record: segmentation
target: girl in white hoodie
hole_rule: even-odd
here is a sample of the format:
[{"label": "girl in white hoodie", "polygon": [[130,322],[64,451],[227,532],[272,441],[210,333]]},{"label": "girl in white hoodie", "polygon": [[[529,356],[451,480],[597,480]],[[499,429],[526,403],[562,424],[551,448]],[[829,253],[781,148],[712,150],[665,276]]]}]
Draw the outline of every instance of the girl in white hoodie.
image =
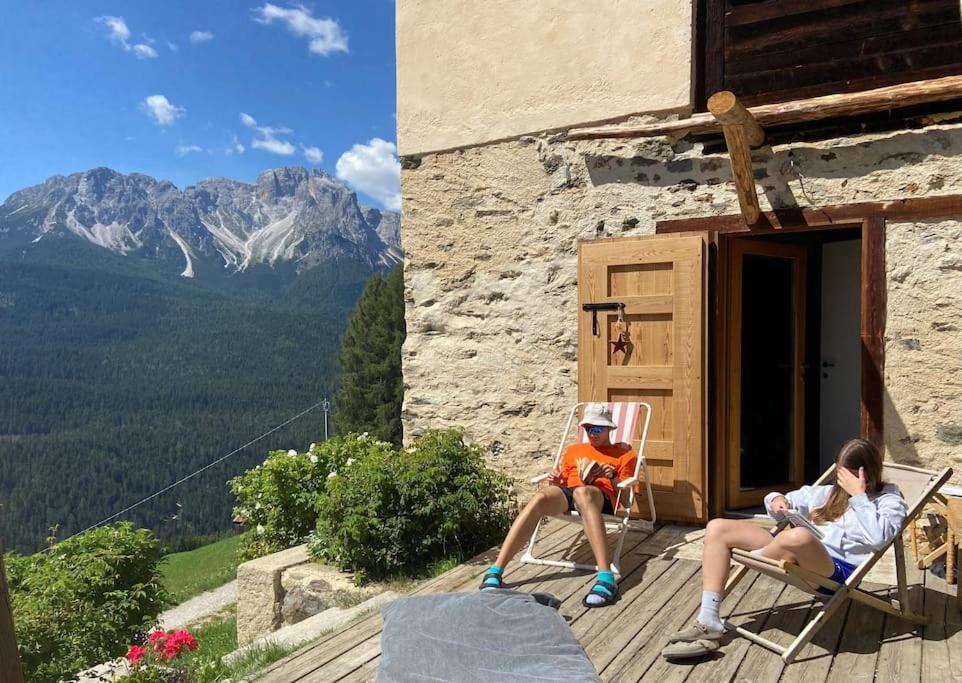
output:
[{"label": "girl in white hoodie", "polygon": [[698,643],[709,649],[716,647],[725,630],[719,615],[721,593],[729,577],[732,548],[754,551],[765,557],[792,562],[840,583],[844,582],[860,563],[891,540],[899,532],[907,512],[906,503],[897,487],[882,480],[882,458],[878,449],[865,439],[852,439],[841,447],[836,460],[836,480],[833,485],[809,486],[785,494],[771,493],[765,497],[765,508],[776,519],[782,519],[787,510],[792,509],[807,517],[824,535],[820,541],[805,527],[787,528],[774,536],[767,530],[750,522],[717,518],[709,522],[704,542],[702,607],[694,624],[670,637],[671,643]]}]

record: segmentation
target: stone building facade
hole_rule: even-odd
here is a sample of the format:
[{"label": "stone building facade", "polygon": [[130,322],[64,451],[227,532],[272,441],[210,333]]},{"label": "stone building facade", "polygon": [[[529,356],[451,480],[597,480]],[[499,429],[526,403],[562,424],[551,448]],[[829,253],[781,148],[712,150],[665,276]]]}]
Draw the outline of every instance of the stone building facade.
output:
[{"label": "stone building facade", "polygon": [[[546,1],[473,3],[398,0],[399,148],[402,155],[403,222],[408,336],[403,351],[405,432],[408,438],[428,428],[456,426],[489,449],[492,464],[523,479],[546,470],[569,409],[578,399],[578,242],[654,234],[658,221],[736,215],[740,213],[727,152],[720,145],[673,137],[578,141],[568,139],[564,130],[610,119],[624,125],[688,115],[693,109],[691,2],[676,0],[653,1],[641,17],[617,0],[594,3],[588,26],[557,19],[570,4]],[[958,484],[962,470],[962,215],[888,222],[885,239],[884,440],[887,458],[928,467],[953,466]],[[949,123],[764,146],[753,151],[754,172],[762,211],[962,194],[962,123]]]}]

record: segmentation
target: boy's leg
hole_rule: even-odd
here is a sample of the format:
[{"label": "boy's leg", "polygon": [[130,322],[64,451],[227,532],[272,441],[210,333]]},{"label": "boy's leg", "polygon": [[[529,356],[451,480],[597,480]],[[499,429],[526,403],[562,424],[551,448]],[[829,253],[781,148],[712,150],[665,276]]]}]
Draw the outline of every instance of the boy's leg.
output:
[{"label": "boy's leg", "polygon": [[610,570],[607,537],[602,514],[604,495],[600,489],[594,486],[581,486],[574,489],[573,494],[573,499],[578,512],[581,517],[586,537],[592,550],[599,570]]},{"label": "boy's leg", "polygon": [[535,527],[543,516],[562,514],[568,510],[568,501],[561,489],[556,486],[547,486],[538,491],[532,498],[515,520],[504,541],[494,565],[502,569],[529,539]]},{"label": "boy's leg", "polygon": [[600,607],[611,604],[617,597],[617,584],[610,566],[606,533],[602,512],[605,500],[603,492],[594,486],[584,486],[574,489],[573,499],[583,523],[584,530],[593,552],[598,569],[596,581],[583,600],[585,607]]}]

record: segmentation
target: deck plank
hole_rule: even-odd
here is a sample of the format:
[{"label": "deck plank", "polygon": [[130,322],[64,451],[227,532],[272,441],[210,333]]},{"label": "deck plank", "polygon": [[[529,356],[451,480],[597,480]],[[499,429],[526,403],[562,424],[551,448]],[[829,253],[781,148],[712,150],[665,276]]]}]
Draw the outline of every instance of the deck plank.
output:
[{"label": "deck plank", "polygon": [[[921,642],[922,627],[903,620],[886,615],[876,667],[876,680],[880,683],[916,683],[921,681],[922,640]],[[924,580],[923,571],[913,562],[906,562],[906,579],[909,586],[909,608],[919,615],[923,610]],[[893,596],[897,593],[894,587],[891,592]]]},{"label": "deck plank", "polygon": [[[787,647],[799,634],[812,616],[812,595],[787,584],[776,601],[759,634],[780,646]],[[753,644],[747,652],[737,671],[737,680],[760,681],[778,681],[785,667],[784,661],[778,653]]]},{"label": "deck plank", "polygon": [[[620,623],[612,635],[604,638],[598,638],[587,648],[588,654],[604,680],[615,681],[638,681],[659,656],[667,641],[668,635],[688,622],[696,605],[700,603],[701,586],[696,576],[701,568],[698,564],[690,561],[675,560],[671,568],[635,601],[636,609],[613,620]],[[669,602],[672,607],[664,609]]]},{"label": "deck plank", "polygon": [[836,654],[826,680],[833,683],[854,683],[874,680],[877,660],[885,613],[862,603],[853,603],[850,608],[846,624],[837,648]]},{"label": "deck plank", "polygon": [[922,649],[922,680],[927,683],[931,682],[952,681],[951,659],[946,638],[946,610],[948,599],[945,589],[945,582],[926,571],[925,576],[924,615],[929,618],[929,623],[923,628]]}]

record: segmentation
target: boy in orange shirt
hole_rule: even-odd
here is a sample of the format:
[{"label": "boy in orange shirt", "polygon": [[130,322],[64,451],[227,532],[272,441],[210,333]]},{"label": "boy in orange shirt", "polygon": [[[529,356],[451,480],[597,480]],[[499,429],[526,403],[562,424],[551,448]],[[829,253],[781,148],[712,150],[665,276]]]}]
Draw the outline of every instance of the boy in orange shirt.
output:
[{"label": "boy in orange shirt", "polygon": [[[595,584],[582,601],[584,606],[591,608],[612,604],[617,598],[618,590],[610,564],[603,514],[613,514],[617,499],[617,483],[634,475],[636,459],[635,453],[623,444],[613,445],[610,441],[611,432],[617,425],[613,422],[611,412],[605,404],[589,404],[579,425],[586,430],[589,442],[571,445],[565,450],[558,469],[553,470],[547,480],[548,486],[544,487],[532,498],[513,524],[494,563],[482,579],[481,590],[501,588],[504,567],[529,537],[542,517],[578,510],[598,568]],[[599,464],[587,482],[581,480],[577,463],[581,458],[587,458]]]}]

